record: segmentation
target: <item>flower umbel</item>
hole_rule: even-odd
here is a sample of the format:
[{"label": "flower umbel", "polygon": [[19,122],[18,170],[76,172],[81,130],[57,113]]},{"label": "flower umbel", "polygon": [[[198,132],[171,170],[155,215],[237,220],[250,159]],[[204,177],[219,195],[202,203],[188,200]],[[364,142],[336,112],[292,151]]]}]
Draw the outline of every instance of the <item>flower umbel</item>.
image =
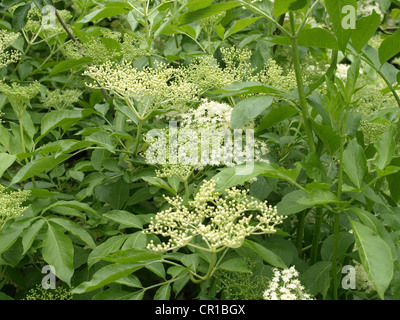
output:
[{"label": "flower umbel", "polygon": [[11,49],[11,50],[6,51],[7,46],[8,47],[18,38],[19,34],[17,33],[10,32],[6,30],[0,30],[0,68],[4,67],[11,63],[17,62],[18,61],[20,57],[20,53],[16,50]]},{"label": "flower umbel", "polygon": [[18,218],[26,209],[26,207],[22,206],[22,203],[26,201],[30,194],[30,190],[21,190],[8,193],[4,192],[6,188],[0,184],[0,231],[5,222],[9,220]]},{"label": "flower umbel", "polygon": [[[214,180],[205,181],[195,196],[193,201],[189,201],[187,206],[179,195],[174,198],[165,197],[171,208],[159,212],[151,221],[148,228],[145,232],[157,234],[169,238],[168,242],[156,245],[152,242],[148,245],[149,249],[157,251],[167,251],[188,245],[197,246],[190,242],[199,235],[207,246],[200,248],[213,252],[218,252],[227,248],[240,248],[246,237],[256,234],[271,234],[276,232],[275,226],[281,223],[285,217],[278,215],[276,208],[247,196],[248,190],[240,190],[235,188],[227,189],[222,196],[216,189],[216,184]],[[255,216],[254,212],[260,213]]]},{"label": "flower umbel", "polygon": [[299,278],[298,280],[299,275],[298,271],[293,266],[288,269],[280,270],[276,268],[274,270],[274,276],[270,282],[268,289],[264,293],[264,299],[267,300],[315,300],[312,296],[304,291],[306,289],[301,284]]},{"label": "flower umbel", "polygon": [[40,285],[39,285],[34,288],[28,291],[28,292],[24,300],[72,300],[72,293],[68,290],[62,287],[58,287],[55,289],[45,289]]}]

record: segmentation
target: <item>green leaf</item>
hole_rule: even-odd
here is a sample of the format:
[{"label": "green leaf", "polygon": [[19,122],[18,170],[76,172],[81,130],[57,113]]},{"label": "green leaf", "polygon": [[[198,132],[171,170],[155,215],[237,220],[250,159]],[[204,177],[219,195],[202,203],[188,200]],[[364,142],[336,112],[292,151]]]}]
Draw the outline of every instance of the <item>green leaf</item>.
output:
[{"label": "green leaf", "polygon": [[[391,197],[397,202],[399,202],[400,198],[400,184],[397,182],[400,181],[400,172],[397,172],[386,176],[390,192]],[[391,163],[391,164],[400,165],[400,158],[394,158]],[[392,166],[387,166],[386,170],[391,167]]]},{"label": "green leaf", "polygon": [[238,129],[242,128],[250,122],[250,121],[258,116],[270,106],[273,100],[273,96],[254,96],[241,101],[236,105],[232,111],[232,125],[234,129]]},{"label": "green leaf", "polygon": [[116,282],[118,280],[144,267],[145,265],[144,263],[134,264],[119,264],[117,263],[108,265],[99,270],[95,273],[90,281],[84,282],[72,290],[72,293],[79,294],[89,292],[95,290],[104,286],[110,283]]},{"label": "green leaf", "polygon": [[224,40],[225,34],[225,28],[220,24],[216,26],[215,29],[215,30],[217,34],[220,38],[222,40]]},{"label": "green leaf", "polygon": [[219,3],[193,11],[189,11],[184,14],[180,15],[179,21],[180,25],[189,24],[190,24],[197,21],[217,14],[237,7],[241,6],[241,3],[236,1],[231,1],[227,3]]},{"label": "green leaf", "polygon": [[301,163],[301,165],[306,172],[308,177],[314,179],[318,182],[323,183],[327,182],[328,178],[326,171],[317,152],[312,152],[307,155],[307,156]]},{"label": "green leaf", "polygon": [[65,282],[69,285],[74,271],[73,262],[74,248],[72,242],[69,237],[65,235],[61,228],[54,224],[48,221],[48,229],[45,236],[43,240],[43,244],[42,251],[43,258],[47,263],[55,268],[55,275],[60,279]]},{"label": "green leaf", "polygon": [[59,73],[75,69],[82,66],[86,65],[91,62],[93,61],[93,59],[89,57],[82,57],[82,58],[74,60],[70,60],[62,61],[56,64],[48,76],[52,76]]},{"label": "green leaf", "polygon": [[3,0],[0,4],[0,9],[1,7],[3,11],[4,9],[4,11],[8,9],[16,4],[23,2],[23,0]]},{"label": "green leaf", "polygon": [[238,32],[255,22],[259,20],[262,17],[256,17],[252,18],[248,18],[237,20],[234,23],[225,33],[225,34],[223,38],[225,39],[232,35],[233,34]]},{"label": "green leaf", "polygon": [[389,130],[387,130],[375,144],[375,147],[377,151],[377,156],[375,164],[380,170],[384,170],[387,165],[389,165],[395,154],[396,148],[396,143],[395,138],[397,134],[397,130],[392,126]]},{"label": "green leaf", "polygon": [[93,217],[100,217],[99,213],[94,209],[86,203],[83,203],[75,200],[69,201],[60,200],[43,209],[42,214],[48,211],[59,209],[57,211],[63,210],[65,208],[71,208],[87,213]]},{"label": "green leaf", "polygon": [[157,291],[154,297],[154,300],[169,300],[171,292],[171,287],[169,283],[165,283],[167,284],[162,285]]},{"label": "green leaf", "polygon": [[[102,19],[115,16],[124,14],[129,12],[128,8],[120,5],[123,3],[119,3],[112,6],[110,6],[99,9],[92,12],[88,14],[78,21],[78,23],[85,23]],[[112,1],[110,4],[113,5]]]},{"label": "green leaf", "polygon": [[318,136],[323,142],[329,153],[332,155],[340,148],[340,138],[339,136],[331,126],[318,124],[314,121],[312,121],[312,126],[315,132]]},{"label": "green leaf", "polygon": [[119,223],[125,226],[135,228],[142,229],[143,227],[141,221],[138,217],[131,213],[126,211],[118,210],[114,210],[102,215],[105,217],[111,220]]},{"label": "green leaf", "polygon": [[359,53],[372,37],[375,33],[379,26],[381,22],[380,15],[375,12],[375,9],[372,14],[368,16],[361,18],[358,22],[357,20],[356,29],[352,30],[351,37],[352,45],[355,50]]},{"label": "green leaf", "polygon": [[6,153],[0,153],[0,177],[2,177],[5,171],[14,163],[17,158],[15,155],[11,155]]},{"label": "green leaf", "polygon": [[137,291],[133,293],[128,291],[118,290],[110,288],[103,291],[102,291],[93,296],[92,300],[116,300],[120,301],[125,300],[131,300],[135,297],[140,296],[140,293],[145,293],[142,291]]},{"label": "green leaf", "polygon": [[230,259],[225,261],[220,264],[219,269],[221,269],[225,271],[234,272],[247,273],[251,273],[253,272],[249,269],[248,265],[243,259],[239,258],[232,258]]},{"label": "green leaf", "polygon": [[115,147],[113,143],[112,139],[109,133],[104,131],[98,131],[100,132],[96,132],[85,138],[86,141],[89,141],[93,143],[103,147],[108,151],[112,153],[115,153]]},{"label": "green leaf", "polygon": [[[349,248],[354,242],[354,237],[348,232],[340,232],[339,235],[337,247],[337,256],[339,259],[344,256]],[[334,234],[330,234],[324,241],[321,247],[321,256],[322,260],[331,261],[334,243]]]},{"label": "green leaf", "polygon": [[[340,50],[339,44],[334,36],[330,32],[325,29],[319,28],[314,28],[310,29],[303,29],[300,33],[298,37],[298,45],[308,47],[327,48],[336,50]],[[282,45],[286,45],[291,46],[291,39],[285,35],[272,38],[271,42]]]},{"label": "green leaf", "polygon": [[343,153],[343,168],[345,172],[350,179],[355,185],[356,187],[360,188],[367,168],[367,162],[366,157],[362,148],[357,142],[357,139],[354,138],[347,146]]},{"label": "green leaf", "polygon": [[165,268],[163,263],[158,261],[153,261],[152,263],[148,263],[145,267],[145,268],[153,273],[159,277],[165,280],[166,280],[165,277],[166,276],[165,272]]},{"label": "green leaf", "polygon": [[325,296],[329,288],[331,279],[330,275],[331,265],[332,265],[330,261],[319,261],[306,270],[300,277],[301,281],[304,285],[311,295],[316,295],[320,293]]},{"label": "green leaf", "polygon": [[267,94],[279,94],[284,93],[283,91],[262,83],[256,82],[237,82],[225,86],[218,90],[211,91],[208,93],[213,94],[221,96],[219,97],[237,96],[253,94],[258,94],[262,93]]},{"label": "green leaf", "polygon": [[399,29],[392,35],[384,40],[381,44],[378,51],[379,51],[379,58],[381,63],[387,62],[390,59],[396,55],[400,52],[400,29]]},{"label": "green leaf", "polygon": [[0,292],[0,301],[10,300],[14,300],[13,298],[9,296],[2,292]]},{"label": "green leaf", "polygon": [[276,17],[278,17],[285,13],[289,11],[292,11],[299,10],[307,6],[308,2],[307,0],[281,0],[279,1],[275,1],[274,4],[274,13]]},{"label": "green leaf", "polygon": [[140,281],[136,276],[132,275],[128,275],[116,281],[116,283],[120,284],[134,288],[141,288],[143,287]]},{"label": "green leaf", "polygon": [[45,220],[44,219],[40,219],[34,223],[23,233],[22,238],[23,251],[22,254],[23,255],[29,250],[37,236],[43,226],[45,222]]},{"label": "green leaf", "polygon": [[189,269],[195,273],[199,264],[199,255],[197,254],[184,254],[180,259],[181,262]]},{"label": "green leaf", "polygon": [[17,7],[14,11],[12,15],[12,24],[15,30],[16,31],[20,31],[25,25],[27,21],[27,17],[28,13],[31,8],[31,4],[30,3],[26,4],[27,5]]},{"label": "green leaf", "polygon": [[[253,168],[246,169],[246,165],[242,165],[231,167],[227,167],[222,169],[219,173],[215,175],[212,179],[216,181],[216,190],[221,191],[243,183],[259,175],[263,174],[266,170],[270,169],[269,164],[263,163],[255,163]],[[238,173],[243,173],[239,175]]]},{"label": "green leaf", "polygon": [[122,234],[124,235],[119,235],[109,238],[105,241],[96,247],[90,254],[88,258],[88,262],[89,269],[94,264],[99,261],[103,259],[105,257],[119,250],[123,244],[127,239],[130,236],[126,234]]},{"label": "green leaf", "polygon": [[61,110],[57,110],[46,113],[42,120],[41,125],[41,135],[44,136],[48,134],[52,130],[57,127],[61,126],[63,129],[65,131],[78,121],[82,119],[83,115],[82,110],[68,110],[65,109]]},{"label": "green leaf", "polygon": [[145,176],[141,178],[151,184],[169,191],[175,194],[176,194],[176,191],[166,182],[163,179],[155,177]]},{"label": "green leaf", "polygon": [[102,260],[103,260],[115,263],[129,263],[129,264],[152,260],[158,260],[162,258],[161,254],[153,251],[145,250],[140,250],[132,248],[133,249],[121,250],[120,250],[107,256],[102,258]]},{"label": "green leaf", "polygon": [[147,242],[147,235],[141,231],[138,231],[134,233],[129,235],[129,236],[125,242],[122,247],[122,250],[131,249],[131,248],[142,249],[146,248]]},{"label": "green leaf", "polygon": [[209,6],[214,0],[189,0],[188,3],[188,11],[195,11]]},{"label": "green leaf", "polygon": [[107,185],[101,186],[96,187],[96,195],[103,193],[103,195],[100,199],[105,202],[110,204],[111,208],[117,210],[124,208],[125,204],[129,197],[130,189],[128,185],[122,178],[115,183]]},{"label": "green leaf", "polygon": [[296,168],[286,170],[285,168],[281,167],[274,163],[256,162],[255,163],[224,168],[216,175],[212,178],[216,181],[216,190],[221,191],[243,183],[251,179],[260,175],[268,177],[282,179],[287,181],[292,184],[296,184],[296,180],[301,170],[301,166],[296,164]]},{"label": "green leaf", "polygon": [[360,257],[362,263],[380,298],[383,300],[385,292],[389,285],[393,276],[394,268],[393,263],[393,259],[390,248],[386,242],[380,237],[373,230],[366,226],[349,218],[350,222],[352,226],[356,242]]},{"label": "green leaf", "polygon": [[397,256],[397,248],[394,243],[391,236],[381,221],[376,216],[371,213],[360,208],[354,207],[349,208],[358,218],[362,224],[368,227],[372,230],[383,239],[387,243],[391,250],[392,256],[395,257]]},{"label": "green leaf", "polygon": [[330,190],[316,189],[312,189],[309,195],[308,196],[298,200],[298,203],[303,205],[312,206],[322,205],[326,204],[335,203],[341,203],[337,199],[336,195]]},{"label": "green leaf", "polygon": [[311,205],[306,205],[298,203],[299,200],[302,199],[307,196],[307,193],[301,190],[297,190],[289,193],[284,196],[281,201],[275,206],[277,206],[277,210],[279,215],[289,215],[297,213],[311,207]]},{"label": "green leaf", "polygon": [[43,7],[47,5],[50,5],[54,7],[54,2],[51,0],[33,0],[33,2],[41,11]]},{"label": "green leaf", "polygon": [[0,255],[11,247],[19,238],[19,237],[27,227],[31,224],[32,220],[31,218],[26,218],[26,219],[11,221],[7,222],[3,227],[0,233]]},{"label": "green leaf", "polygon": [[296,108],[290,105],[281,105],[270,109],[269,113],[263,118],[257,128],[257,132],[260,132],[269,128],[270,128],[276,124],[281,122],[286,119],[288,119],[298,114],[299,112]]},{"label": "green leaf", "polygon": [[71,220],[62,218],[58,218],[54,217],[47,220],[57,224],[64,228],[64,229],[72,234],[81,240],[85,243],[92,249],[96,248],[96,244],[91,236],[84,228],[80,226],[76,223]]},{"label": "green leaf", "polygon": [[247,247],[251,249],[256,253],[266,262],[273,266],[284,269],[288,267],[285,264],[282,259],[273,252],[260,244],[257,243],[253,241],[246,239],[243,244],[244,247]]},{"label": "green leaf", "polygon": [[73,156],[72,154],[63,154],[58,157],[54,156],[55,155],[48,156],[32,161],[20,169],[16,175],[12,178],[11,184],[15,184],[24,181],[33,177],[40,173],[48,171],[52,169],[56,166],[60,164]]}]

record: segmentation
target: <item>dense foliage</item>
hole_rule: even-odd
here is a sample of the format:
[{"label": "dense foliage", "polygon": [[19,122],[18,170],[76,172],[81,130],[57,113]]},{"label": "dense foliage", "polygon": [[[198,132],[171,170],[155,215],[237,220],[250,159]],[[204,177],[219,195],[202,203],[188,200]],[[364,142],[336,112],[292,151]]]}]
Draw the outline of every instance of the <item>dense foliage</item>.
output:
[{"label": "dense foliage", "polygon": [[[2,0],[0,8],[0,299],[164,299],[367,300],[400,298],[400,155],[398,145],[400,137],[400,0],[218,0],[66,0]],[[57,283],[50,283],[53,272]]]}]

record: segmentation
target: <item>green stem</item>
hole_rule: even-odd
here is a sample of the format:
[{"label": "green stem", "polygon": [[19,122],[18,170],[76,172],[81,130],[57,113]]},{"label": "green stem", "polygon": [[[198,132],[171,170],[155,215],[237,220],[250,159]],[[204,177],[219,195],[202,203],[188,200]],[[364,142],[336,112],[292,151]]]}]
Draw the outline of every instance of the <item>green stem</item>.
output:
[{"label": "green stem", "polygon": [[[333,300],[337,300],[338,296],[337,292],[338,288],[337,273],[338,244],[339,239],[340,223],[340,215],[341,211],[339,211],[334,213],[334,237],[333,241],[332,264],[331,268],[332,274],[332,280]],[[343,162],[344,144],[345,138],[344,134],[345,126],[343,126],[342,131],[340,142],[340,155],[339,159],[340,163],[339,168],[339,175],[337,189],[337,200],[340,201],[342,194],[343,172]]]},{"label": "green stem", "polygon": [[189,192],[188,179],[186,179],[184,180],[185,194],[186,197],[189,201],[190,194]]},{"label": "green stem", "polygon": [[313,239],[311,250],[311,252],[310,261],[311,265],[315,264],[317,260],[318,249],[320,238],[321,228],[322,226],[323,212],[322,208],[318,207],[316,210],[316,214],[315,221]]},{"label": "green stem", "polygon": [[309,116],[307,101],[305,91],[304,84],[302,76],[302,71],[300,58],[299,53],[298,41],[297,37],[293,12],[289,12],[290,22],[292,33],[291,40],[292,42],[293,60],[295,71],[297,85],[298,89],[300,106],[302,111],[302,116],[305,127],[305,130],[308,138],[308,142],[311,152],[315,151],[315,143],[311,123]]},{"label": "green stem", "polygon": [[337,291],[338,287],[337,270],[337,263],[338,249],[338,245],[340,226],[340,212],[336,212],[334,215],[334,242],[332,256],[332,269],[331,267],[332,274],[333,288],[332,286],[333,294],[333,299],[336,300],[338,299],[338,295]]},{"label": "green stem", "polygon": [[20,117],[19,120],[20,134],[22,149],[23,153],[26,153],[26,148],[24,134],[24,128],[22,122],[22,117]]},{"label": "green stem", "polygon": [[303,244],[304,229],[305,223],[305,219],[307,215],[307,212],[305,211],[303,212],[298,214],[298,219],[296,237],[296,247],[299,253],[300,256]]},{"label": "green stem", "polygon": [[[148,3],[143,3],[143,17],[145,24],[146,37],[146,41],[149,51],[151,48],[151,31],[149,26],[148,17],[148,9],[149,1],[146,2]],[[149,54],[148,59],[149,63],[149,67],[152,68],[151,54],[150,56]]]},{"label": "green stem", "polygon": [[27,54],[29,49],[30,49],[31,45],[31,43],[29,42],[26,49],[23,54],[20,58],[17,64],[12,72],[10,76],[11,77],[15,74],[18,69],[24,58]]},{"label": "green stem", "polygon": [[[336,68],[333,71],[337,69],[338,57],[338,50],[333,50],[332,53],[332,58],[331,65],[329,65],[333,68]],[[335,78],[335,72],[332,72],[331,76],[330,77],[333,82]]]},{"label": "green stem", "polygon": [[[214,271],[214,265],[216,256],[216,252],[212,252],[210,260],[210,262],[208,270],[205,276],[200,276],[191,272],[191,277],[192,282],[197,283],[208,280],[212,275]],[[200,279],[195,279],[194,276],[198,277]]]},{"label": "green stem", "polygon": [[139,119],[138,122],[138,126],[136,139],[133,151],[133,154],[137,155],[138,148],[142,132],[143,122],[143,121]]},{"label": "green stem", "polygon": [[303,29],[307,22],[308,17],[312,14],[312,12],[316,6],[320,1],[321,0],[316,0],[309,9],[306,14],[300,26],[297,31],[297,35],[299,35],[302,29]]},{"label": "green stem", "polygon": [[3,266],[5,267],[3,269],[1,265],[0,267],[0,280],[3,279],[7,266]]}]

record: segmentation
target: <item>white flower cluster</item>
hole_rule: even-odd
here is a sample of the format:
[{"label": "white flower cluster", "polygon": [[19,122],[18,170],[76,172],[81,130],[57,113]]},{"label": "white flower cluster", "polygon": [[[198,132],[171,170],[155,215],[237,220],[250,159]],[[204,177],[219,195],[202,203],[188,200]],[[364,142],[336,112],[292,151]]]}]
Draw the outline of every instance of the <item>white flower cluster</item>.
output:
[{"label": "white flower cluster", "polygon": [[267,300],[315,300],[312,296],[304,291],[306,289],[301,284],[300,280],[298,279],[299,275],[298,271],[293,266],[289,268],[281,271],[275,267],[274,271],[274,276],[270,282],[268,288],[264,293],[264,299]]},{"label": "white flower cluster", "polygon": [[17,62],[19,59],[21,55],[20,54],[17,50],[10,50],[6,51],[7,48],[18,38],[19,34],[17,33],[10,32],[6,30],[0,30],[0,68],[4,67],[11,63]]},{"label": "white flower cluster", "polygon": [[47,89],[46,96],[40,99],[43,105],[44,106],[49,109],[52,108],[58,109],[62,109],[79,101],[79,97],[82,95],[82,91],[78,90],[74,90],[68,89],[64,90],[58,89],[56,89],[51,91]]},{"label": "white flower cluster", "polygon": [[336,76],[343,81],[346,81],[347,77],[347,73],[349,68],[350,68],[350,65],[344,64],[337,64],[337,67]]},{"label": "white flower cluster", "polygon": [[[48,13],[51,18],[48,22],[44,18],[45,15],[36,7],[28,11],[27,17],[27,21],[23,30],[33,32],[31,33],[36,34],[39,32],[42,38],[49,38],[60,33],[64,32],[64,29],[60,22],[56,18],[55,13]],[[59,14],[63,21],[68,22],[72,17],[72,13],[67,10],[58,10],[58,14]]]},{"label": "white flower cluster", "polygon": [[125,63],[119,64],[108,61],[103,64],[91,66],[83,73],[95,80],[98,84],[87,84],[92,88],[103,88],[109,90],[121,98],[127,100],[132,100],[141,115],[148,114],[160,107],[172,106],[176,109],[190,101],[196,101],[196,94],[198,90],[196,85],[185,81],[182,69],[175,68],[162,64],[156,65],[156,68],[146,68],[140,71],[129,63]]},{"label": "white flower cluster", "polygon": [[227,104],[214,101],[203,100],[203,103],[196,109],[192,109],[186,113],[182,114],[182,126],[187,127],[195,127],[211,129],[231,129],[231,119],[232,107]]},{"label": "white flower cluster", "polygon": [[6,188],[0,184],[0,230],[6,221],[17,218],[26,210],[26,207],[22,207],[22,203],[26,201],[30,194],[30,191],[26,190],[21,190],[13,192],[8,193],[4,192]]},{"label": "white flower cluster", "polygon": [[40,91],[40,85],[38,81],[33,81],[27,86],[21,85],[13,81],[10,86],[1,80],[0,81],[0,92],[6,96],[15,112],[18,117],[22,117],[23,113],[27,107],[31,99],[33,99]]},{"label": "white flower cluster", "polygon": [[268,84],[276,88],[289,92],[293,90],[297,87],[295,72],[294,70],[290,70],[286,75],[283,69],[274,59],[269,59],[266,64],[264,69],[257,76],[259,81],[263,83]]},{"label": "white flower cluster", "polygon": [[358,16],[366,16],[370,15],[374,11],[383,17],[384,15],[379,5],[378,1],[374,0],[359,0],[357,4],[357,12]]},{"label": "white flower cluster", "polygon": [[219,166],[223,165],[228,166],[239,165],[247,162],[270,162],[265,156],[270,152],[267,144],[262,140],[254,138],[252,128],[246,128],[246,130],[233,130],[231,122],[232,107],[228,104],[205,100],[197,109],[193,109],[181,115],[181,120],[180,127],[176,129],[174,135],[171,129],[165,129],[162,133],[161,137],[153,138],[146,138],[149,146],[146,152],[146,161],[151,164],[158,164],[164,166],[158,173],[158,177],[167,177],[175,174],[183,179],[194,170],[203,170],[206,165]]},{"label": "white flower cluster", "polygon": [[[239,190],[234,187],[226,190],[223,195],[216,191],[216,184],[215,180],[204,181],[193,200],[186,205],[183,203],[183,199],[179,196],[173,198],[165,197],[171,207],[161,212],[151,219],[148,229],[143,232],[156,234],[169,238],[168,242],[155,245],[153,241],[149,243],[148,248],[157,251],[167,251],[193,244],[189,243],[195,237],[200,236],[206,245],[204,249],[217,252],[225,248],[240,248],[246,237],[255,234],[270,234],[276,232],[275,226],[287,217],[278,215],[276,207],[270,206],[266,203],[247,197],[248,190]],[[254,212],[260,212],[256,216]]]}]

